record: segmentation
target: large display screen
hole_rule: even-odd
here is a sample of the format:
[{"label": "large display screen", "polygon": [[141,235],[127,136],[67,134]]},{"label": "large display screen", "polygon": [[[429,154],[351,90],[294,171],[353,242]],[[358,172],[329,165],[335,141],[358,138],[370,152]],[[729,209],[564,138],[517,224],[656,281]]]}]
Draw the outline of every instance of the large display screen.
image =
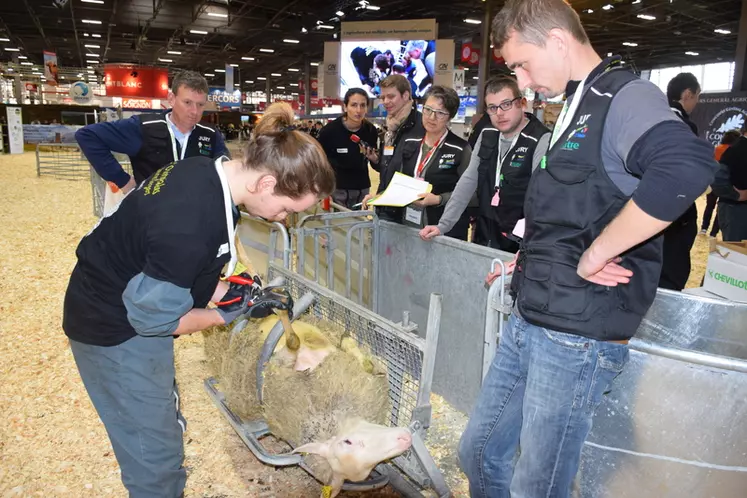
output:
[{"label": "large display screen", "polygon": [[369,41],[353,41],[341,43],[341,56],[340,73],[342,98],[349,88],[364,88],[371,97],[378,97],[380,93],[379,83],[390,74],[400,74],[406,77],[410,83],[413,97],[422,97],[432,84],[435,72],[435,40],[373,40]]}]

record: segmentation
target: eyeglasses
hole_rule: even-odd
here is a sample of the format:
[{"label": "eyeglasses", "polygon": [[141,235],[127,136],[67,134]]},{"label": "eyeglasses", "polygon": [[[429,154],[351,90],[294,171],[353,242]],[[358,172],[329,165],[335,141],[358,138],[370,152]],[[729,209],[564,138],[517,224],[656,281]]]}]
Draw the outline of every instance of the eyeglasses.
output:
[{"label": "eyeglasses", "polygon": [[435,116],[439,120],[444,120],[449,119],[450,115],[448,112],[431,108],[430,106],[425,106],[424,104],[423,109],[423,113],[425,116],[430,118]]},{"label": "eyeglasses", "polygon": [[517,97],[511,100],[507,100],[497,105],[489,105],[486,110],[489,115],[495,115],[500,108],[503,111],[509,111],[517,100],[521,100],[522,97]]}]

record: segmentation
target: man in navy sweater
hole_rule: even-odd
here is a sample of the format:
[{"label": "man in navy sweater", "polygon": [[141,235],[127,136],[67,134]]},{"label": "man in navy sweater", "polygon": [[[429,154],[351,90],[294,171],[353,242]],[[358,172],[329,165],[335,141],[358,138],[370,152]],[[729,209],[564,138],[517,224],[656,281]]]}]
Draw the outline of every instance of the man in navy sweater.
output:
[{"label": "man in navy sweater", "polygon": [[[207,100],[208,86],[206,80],[196,72],[182,71],[174,77],[168,99],[172,110],[165,113],[142,114],[123,120],[99,123],[87,126],[76,132],[76,139],[83,152],[96,171],[105,181],[115,183],[125,194],[142,182],[163,166],[181,159],[194,156],[218,157],[229,154],[221,133],[213,128],[199,123]],[[127,154],[130,158],[133,170],[132,178],[113,156],[112,152]]]}]

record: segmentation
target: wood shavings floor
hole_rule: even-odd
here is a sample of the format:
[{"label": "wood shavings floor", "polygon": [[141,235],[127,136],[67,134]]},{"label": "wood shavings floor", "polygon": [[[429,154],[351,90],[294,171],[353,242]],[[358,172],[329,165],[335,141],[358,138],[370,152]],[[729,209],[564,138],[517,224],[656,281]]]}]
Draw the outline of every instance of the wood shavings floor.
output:
[{"label": "wood shavings floor", "polygon": [[[0,155],[0,224],[3,233],[0,242],[0,422],[0,497],[126,497],[106,433],[84,390],[60,324],[63,295],[75,258],[74,251],[79,239],[94,226],[89,181],[69,181],[35,177],[35,155],[29,152],[18,156]],[[201,383],[209,374],[203,352],[201,334],[177,340],[177,374],[189,428],[185,438],[186,462],[189,473],[186,496],[208,498],[257,497],[318,497],[319,485],[298,468],[276,470],[260,464],[251,455],[208,398]],[[466,419],[462,414],[452,413],[440,399],[434,401],[433,455],[442,466],[457,496],[466,496],[466,484],[456,468],[453,449]],[[688,287],[700,285],[707,255],[707,238],[700,235],[693,251],[693,272]],[[345,493],[341,496],[381,497],[397,495],[389,489],[367,494]]]}]

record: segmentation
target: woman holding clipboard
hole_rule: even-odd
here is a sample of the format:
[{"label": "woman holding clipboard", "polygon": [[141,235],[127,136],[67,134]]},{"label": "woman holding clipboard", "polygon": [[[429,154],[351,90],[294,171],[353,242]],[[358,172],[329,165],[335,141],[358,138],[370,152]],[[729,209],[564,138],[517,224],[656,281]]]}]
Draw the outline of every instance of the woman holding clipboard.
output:
[{"label": "woman holding clipboard", "polygon": [[[379,192],[383,192],[397,172],[419,179],[432,185],[430,193],[422,194],[419,200],[403,208],[398,208],[395,221],[418,228],[438,223],[448,200],[460,177],[470,163],[471,149],[467,141],[459,137],[448,129],[449,122],[457,113],[460,101],[456,92],[452,89],[434,85],[425,95],[421,121],[426,132],[420,136],[406,137],[397,149],[386,170],[382,172]],[[450,232],[444,235],[467,241],[469,222],[468,216],[463,215]],[[362,204],[365,209],[372,196],[367,196]]]}]

